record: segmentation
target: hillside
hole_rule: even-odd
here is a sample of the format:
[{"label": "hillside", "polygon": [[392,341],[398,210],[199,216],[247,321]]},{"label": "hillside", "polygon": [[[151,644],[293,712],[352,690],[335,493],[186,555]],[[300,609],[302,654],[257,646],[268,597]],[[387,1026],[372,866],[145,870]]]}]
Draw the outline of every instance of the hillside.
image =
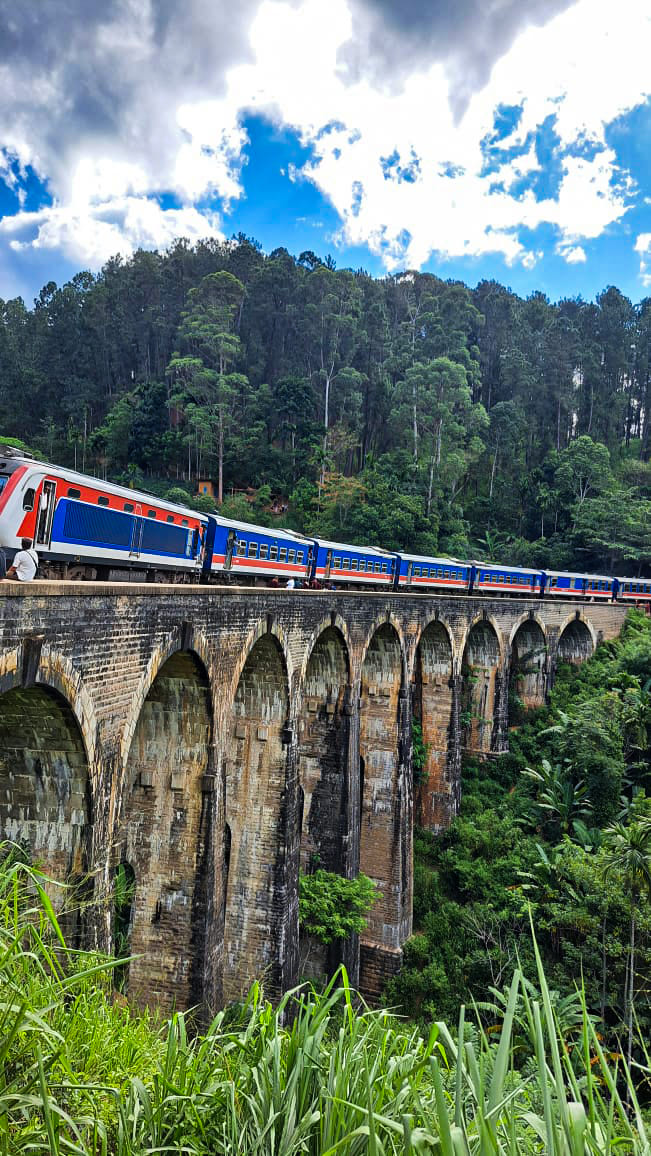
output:
[{"label": "hillside", "polygon": [[[298,529],[394,548],[509,557],[509,562],[648,573],[651,548],[651,303],[633,304],[612,286],[591,303],[571,299],[552,304],[540,293],[523,300],[493,281],[473,289],[426,274],[405,273],[378,280],[303,252],[297,260],[282,248],[266,256],[243,236],[230,244],[177,242],[166,254],[139,251],[128,262],[116,257],[96,276],[81,272],[62,288],[47,284],[30,311],[20,299],[0,303],[0,427],[5,435],[22,439],[49,459],[161,492],[195,490],[198,476],[220,479],[229,511],[263,519],[285,519]],[[248,488],[258,496],[251,504],[240,494]],[[272,499],[290,510],[273,514]]]}]

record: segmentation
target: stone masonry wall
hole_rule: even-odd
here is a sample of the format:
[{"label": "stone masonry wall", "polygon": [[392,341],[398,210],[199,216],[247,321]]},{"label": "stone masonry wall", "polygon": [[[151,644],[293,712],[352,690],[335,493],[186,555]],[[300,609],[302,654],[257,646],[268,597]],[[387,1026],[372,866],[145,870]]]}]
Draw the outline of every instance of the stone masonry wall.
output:
[{"label": "stone masonry wall", "polygon": [[[179,586],[33,582],[0,584],[0,836],[29,841],[35,858],[56,874],[90,872],[97,901],[85,932],[89,943],[109,948],[113,931],[112,878],[117,862],[129,862],[137,879],[131,943],[140,943],[146,956],[128,977],[136,998],[149,998],[165,1009],[201,999],[209,1010],[238,995],[253,976],[264,978],[271,993],[289,987],[298,977],[298,874],[302,829],[304,855],[313,847],[351,876],[361,867],[377,881],[382,896],[362,943],[360,983],[372,995],[398,965],[411,925],[412,851],[411,718],[418,705],[434,748],[430,791],[419,800],[425,822],[437,828],[454,814],[459,794],[459,718],[464,700],[463,666],[488,672],[488,687],[475,711],[480,722],[466,734],[466,745],[499,751],[506,741],[508,679],[521,651],[517,630],[534,617],[544,635],[550,679],[558,659],[581,661],[600,639],[618,634],[626,608],[606,604],[545,603],[538,600]],[[451,680],[446,683],[448,664],[440,629],[451,639]],[[347,960],[354,976],[357,965],[351,946]]]}]

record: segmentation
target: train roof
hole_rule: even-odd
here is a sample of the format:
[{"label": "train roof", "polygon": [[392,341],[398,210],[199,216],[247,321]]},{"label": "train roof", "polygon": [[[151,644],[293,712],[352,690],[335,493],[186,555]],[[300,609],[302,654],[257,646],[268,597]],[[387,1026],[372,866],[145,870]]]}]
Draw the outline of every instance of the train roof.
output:
[{"label": "train roof", "polygon": [[420,562],[438,565],[470,566],[470,562],[450,557],[439,557],[419,555],[402,551],[398,551],[400,557],[409,561]]},{"label": "train roof", "polygon": [[508,564],[504,564],[488,561],[473,560],[472,563],[475,567],[486,569],[495,569],[524,574],[541,574],[540,568],[535,566],[528,567],[524,567]]},{"label": "train roof", "polygon": [[395,558],[394,552],[387,551],[374,547],[348,544],[316,538],[315,540],[318,546],[343,551],[347,550],[360,553],[376,555],[385,558]]},{"label": "train roof", "polygon": [[308,538],[298,532],[286,528],[270,527],[261,526],[257,524],[239,521],[215,513],[210,516],[214,517],[218,524],[226,527],[249,532],[256,532],[260,534],[272,537],[285,537],[302,543],[313,544],[313,539]]},{"label": "train roof", "polygon": [[6,454],[7,447],[0,446],[0,459],[4,456],[9,460],[14,461],[18,460],[27,466],[41,469],[48,473],[60,476],[68,482],[76,482],[80,484],[97,488],[104,488],[108,491],[128,500],[137,502],[139,496],[164,509],[191,516],[204,522],[207,520],[207,515],[191,508],[177,503],[171,502],[144,489],[132,489],[116,483],[51,463],[38,460],[31,455],[15,454]]},{"label": "train roof", "polygon": [[613,577],[601,574],[593,573],[560,571],[548,569],[544,569],[543,573],[548,576],[557,577],[564,577],[585,579],[589,580],[614,581]]}]

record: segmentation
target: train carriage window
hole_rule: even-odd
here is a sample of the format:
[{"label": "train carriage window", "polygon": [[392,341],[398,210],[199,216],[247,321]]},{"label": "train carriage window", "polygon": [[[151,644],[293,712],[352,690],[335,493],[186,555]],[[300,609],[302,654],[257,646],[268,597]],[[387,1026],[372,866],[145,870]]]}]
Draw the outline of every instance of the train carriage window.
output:
[{"label": "train carriage window", "polygon": [[506,575],[505,580],[507,584],[511,584],[512,579],[511,576],[512,575]]},{"label": "train carriage window", "polygon": [[387,568],[388,564],[386,563],[382,563],[382,573],[386,574],[387,572]]},{"label": "train carriage window", "polygon": [[357,571],[358,567],[358,560],[355,558],[353,558],[350,565],[351,571]]},{"label": "train carriage window", "polygon": [[109,506],[109,498],[103,495],[99,495],[97,499],[98,505],[105,507]]},{"label": "train carriage window", "polygon": [[375,572],[380,574],[382,570],[382,566],[381,562],[376,562],[375,565]]},{"label": "train carriage window", "polygon": [[147,513],[147,517],[150,518],[155,519],[156,517],[156,511],[152,509],[149,509]]},{"label": "train carriage window", "polygon": [[240,557],[246,557],[247,551],[247,542],[243,539],[239,539],[237,545],[237,555]]},{"label": "train carriage window", "polygon": [[68,488],[67,493],[67,497],[78,501],[81,497],[81,490],[74,488]]},{"label": "train carriage window", "polygon": [[360,559],[359,562],[359,571],[362,572],[366,572],[366,562],[364,559]]},{"label": "train carriage window", "polygon": [[169,523],[173,523],[174,521],[174,516],[170,514],[169,513],[166,517],[166,522]]},{"label": "train carriage window", "polygon": [[498,577],[498,583],[500,584],[504,584],[505,579],[503,574],[500,574]]},{"label": "train carriage window", "polygon": [[287,560],[287,548],[281,548],[279,552],[279,561],[284,564]]},{"label": "train carriage window", "polygon": [[34,509],[35,495],[35,488],[30,488],[25,491],[23,499],[23,510],[30,511]]},{"label": "train carriage window", "polygon": [[278,545],[271,545],[269,556],[271,561],[276,561],[278,558]]},{"label": "train carriage window", "polygon": [[349,570],[350,568],[350,560],[347,558],[343,558],[342,561],[342,569],[345,570]]},{"label": "train carriage window", "polygon": [[[131,503],[125,503],[124,506],[124,511],[128,513],[133,513],[134,511],[134,505]],[[183,524],[187,525],[187,521],[186,520]]]},{"label": "train carriage window", "polygon": [[296,551],[292,549],[291,548],[288,552],[288,560],[290,564],[294,564],[295,563],[296,555]]},{"label": "train carriage window", "polygon": [[260,549],[259,556],[261,560],[266,560],[268,556],[269,550],[268,544],[260,544]]},{"label": "train carriage window", "polygon": [[296,552],[296,562],[299,564],[303,564],[304,560],[304,551],[300,550]]},{"label": "train carriage window", "polygon": [[249,543],[248,550],[248,557],[254,559],[258,558],[258,543],[253,541]]},{"label": "train carriage window", "polygon": [[333,566],[336,570],[341,568],[341,557],[335,557],[333,561]]}]

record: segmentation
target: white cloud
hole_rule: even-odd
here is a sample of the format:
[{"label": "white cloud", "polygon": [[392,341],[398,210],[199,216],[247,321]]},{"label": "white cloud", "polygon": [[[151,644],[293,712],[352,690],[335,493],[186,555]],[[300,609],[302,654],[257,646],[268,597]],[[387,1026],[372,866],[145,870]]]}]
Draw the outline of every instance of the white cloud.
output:
[{"label": "white cloud", "polygon": [[640,254],[640,279],[645,287],[651,286],[651,233],[642,233],[637,237],[634,249]]},{"label": "white cloud", "polygon": [[[406,263],[418,267],[435,252],[444,258],[499,253],[508,261],[536,261],[521,233],[546,224],[556,229],[560,252],[571,262],[582,260],[579,240],[597,237],[624,216],[636,190],[605,142],[605,125],[647,99],[651,89],[651,14],[646,0],[624,0],[613,22],[610,0],[583,0],[542,28],[528,28],[494,67],[488,84],[471,98],[461,119],[456,121],[450,81],[443,62],[407,77],[398,91],[381,88],[362,76],[350,85],[335,64],[351,33],[350,9],[345,0],[308,0],[299,10],[268,0],[259,11],[251,33],[256,61],[230,74],[229,95],[241,107],[254,91],[257,106],[270,108],[278,121],[295,127],[316,158],[301,171],[332,203],[342,219],[341,242],[369,246],[390,269]],[[531,189],[531,178],[544,172],[531,137],[549,116],[556,117],[559,186],[540,197]],[[482,141],[493,132],[495,111],[501,104],[522,107],[520,124],[498,148],[519,150],[488,173]],[[397,157],[389,173],[382,159]]]},{"label": "white cloud", "polygon": [[[4,60],[0,42],[0,150],[0,179],[15,183],[16,166],[31,165],[50,185],[54,206],[0,220],[0,232],[17,247],[61,249],[67,257],[97,268],[112,252],[130,253],[137,245],[162,246],[181,232],[193,238],[219,232],[218,216],[201,208],[212,198],[228,209],[241,195],[247,140],[241,121],[251,110],[297,132],[314,156],[303,168],[287,167],[288,179],[311,181],[340,214],[340,243],[370,247],[390,267],[423,265],[435,252],[442,258],[495,254],[531,268],[543,255],[540,226],[551,228],[555,250],[570,264],[587,260],[584,243],[620,222],[638,193],[606,139],[606,127],[651,95],[651,11],[647,0],[620,0],[614,20],[611,0],[530,0],[502,5],[509,18],[485,45],[471,21],[478,11],[476,0],[459,0],[453,14],[431,5],[431,25],[419,51],[405,57],[400,45],[384,58],[384,73],[359,51],[352,68],[350,50],[368,0],[243,0],[235,7],[206,0],[67,0],[68,23],[62,26],[42,8],[31,19],[10,0],[0,0],[9,36]],[[385,0],[372,12],[419,37],[428,9]],[[520,108],[519,120],[506,139],[494,142],[495,113],[502,105]],[[546,123],[546,159],[539,159],[535,138]],[[180,208],[163,209],[157,197],[171,193]],[[460,60],[468,60],[467,74],[460,79]],[[540,27],[542,8],[554,16]],[[416,61],[407,73],[404,59]]]},{"label": "white cloud", "polygon": [[155,200],[146,197],[126,196],[113,198],[93,205],[57,205],[34,212],[21,212],[0,219],[0,235],[8,236],[10,247],[17,252],[26,249],[51,249],[60,252],[67,260],[98,268],[113,255],[129,256],[138,248],[165,248],[178,236],[185,236],[194,241],[210,236],[221,237],[217,215],[201,213],[194,207],[163,210]]}]

